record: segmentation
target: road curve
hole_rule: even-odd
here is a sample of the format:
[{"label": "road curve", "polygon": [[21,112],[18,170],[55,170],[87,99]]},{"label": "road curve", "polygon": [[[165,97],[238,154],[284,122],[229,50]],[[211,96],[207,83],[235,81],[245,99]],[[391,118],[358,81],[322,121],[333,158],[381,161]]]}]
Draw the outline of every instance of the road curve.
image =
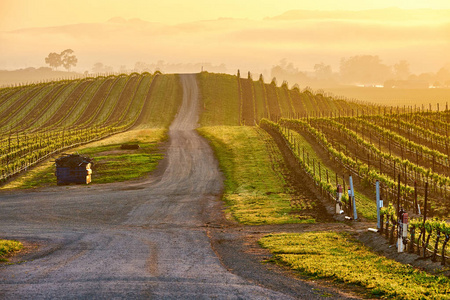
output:
[{"label": "road curve", "polygon": [[195,75],[179,75],[183,88],[183,103],[169,131],[170,138],[163,170],[145,182],[84,187],[76,186],[50,188],[29,192],[9,192],[0,194],[0,237],[20,240],[39,245],[38,251],[21,255],[21,262],[0,265],[0,299],[193,299],[216,298],[239,299],[289,299],[287,295],[259,286],[227,271],[213,251],[204,224],[211,221],[209,211],[217,204],[222,188],[222,178],[210,147],[195,131],[198,119],[198,89]]}]

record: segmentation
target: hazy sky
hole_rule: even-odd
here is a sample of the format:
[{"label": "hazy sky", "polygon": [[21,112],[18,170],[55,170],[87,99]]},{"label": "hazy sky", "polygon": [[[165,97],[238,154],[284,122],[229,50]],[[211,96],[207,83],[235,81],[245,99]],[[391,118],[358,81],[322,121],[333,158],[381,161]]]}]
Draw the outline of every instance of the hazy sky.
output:
[{"label": "hazy sky", "polygon": [[215,65],[225,63],[233,73],[238,67],[243,71],[261,72],[269,70],[283,58],[302,70],[313,70],[314,64],[322,62],[332,66],[334,72],[339,71],[340,62],[342,58],[358,55],[378,55],[384,63],[392,65],[405,58],[410,62],[412,72],[435,72],[450,61],[450,0],[264,0],[58,0],[0,0],[0,69],[12,70],[20,68],[45,66],[44,58],[51,52],[60,52],[69,48],[74,50],[79,62],[74,71],[90,71],[95,63],[101,62],[118,70],[121,65],[131,69],[138,60],[150,64],[162,60],[171,63],[202,63],[209,62]]},{"label": "hazy sky", "polygon": [[423,8],[442,9],[450,9],[450,0],[312,0],[222,0],[218,1],[210,0],[0,0],[0,31],[12,30],[21,28],[50,26],[89,22],[103,22],[113,17],[119,16],[127,19],[132,18],[139,18],[146,21],[173,24],[194,21],[216,19],[222,17],[259,19],[275,16],[289,10],[299,9],[312,10],[359,10],[392,7],[397,7],[407,9]]}]

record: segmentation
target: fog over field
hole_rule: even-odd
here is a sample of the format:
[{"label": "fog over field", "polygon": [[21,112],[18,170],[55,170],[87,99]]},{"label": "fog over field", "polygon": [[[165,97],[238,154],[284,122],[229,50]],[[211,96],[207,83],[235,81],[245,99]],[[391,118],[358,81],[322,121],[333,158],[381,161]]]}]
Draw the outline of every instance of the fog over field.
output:
[{"label": "fog over field", "polygon": [[172,24],[134,18],[127,19],[119,16],[101,22],[42,27],[25,28],[12,30],[0,30],[0,68],[9,70],[27,67],[39,67],[45,65],[44,58],[51,52],[57,52],[69,48],[74,50],[78,58],[78,63],[74,70],[79,72],[90,71],[95,63],[99,62],[111,66],[117,71],[122,66],[132,69],[136,62],[155,63],[160,60],[170,63],[204,63],[209,62],[215,65],[225,64],[230,72],[235,72],[236,68],[258,72],[265,72],[284,58],[303,70],[313,70],[314,64],[322,62],[332,67],[333,71],[338,71],[341,58],[359,55],[378,55],[385,64],[393,64],[401,60],[407,60],[413,73],[435,72],[449,62],[450,42],[450,10],[417,9],[411,10],[392,8],[357,11],[327,11],[324,6],[322,10],[294,10],[262,19],[222,18]]}]

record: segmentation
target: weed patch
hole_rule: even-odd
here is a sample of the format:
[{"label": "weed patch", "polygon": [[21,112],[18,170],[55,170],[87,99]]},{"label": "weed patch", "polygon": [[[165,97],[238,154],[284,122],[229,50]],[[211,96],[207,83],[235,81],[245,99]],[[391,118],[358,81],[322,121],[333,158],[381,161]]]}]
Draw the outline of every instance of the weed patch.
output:
[{"label": "weed patch", "polygon": [[11,240],[0,240],[0,262],[6,262],[8,261],[6,257],[4,257],[13,252],[21,250],[23,248],[23,244],[17,241]]}]

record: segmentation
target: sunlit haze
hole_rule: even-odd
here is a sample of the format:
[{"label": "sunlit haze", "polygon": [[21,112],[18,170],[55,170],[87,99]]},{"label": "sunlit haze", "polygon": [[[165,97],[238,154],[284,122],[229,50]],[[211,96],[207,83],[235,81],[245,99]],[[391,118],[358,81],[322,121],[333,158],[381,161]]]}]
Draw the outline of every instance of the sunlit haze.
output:
[{"label": "sunlit haze", "polygon": [[0,5],[0,70],[47,66],[44,59],[50,52],[60,52],[66,49],[73,49],[79,61],[73,70],[79,72],[91,72],[94,64],[101,63],[117,71],[121,68],[131,70],[137,62],[152,64],[163,61],[167,64],[197,64],[223,65],[233,74],[237,68],[268,74],[273,66],[283,60],[301,70],[311,71],[318,62],[331,66],[333,72],[338,72],[341,59],[359,55],[378,56],[384,64],[393,65],[405,59],[414,73],[435,72],[450,62],[450,2],[446,0],[423,1],[367,0],[336,1],[332,0],[307,1],[289,0],[282,1],[254,0],[243,1],[237,0],[219,1],[197,0],[193,1],[101,0],[58,1],[54,0],[1,0]]},{"label": "sunlit haze", "polygon": [[0,5],[0,30],[11,30],[28,27],[56,26],[76,23],[93,22],[103,22],[113,17],[120,16],[124,18],[139,18],[147,21],[174,24],[184,22],[212,19],[223,17],[238,18],[260,19],[277,15],[287,11],[296,9],[311,10],[354,10],[377,9],[389,7],[396,7],[406,9],[428,8],[435,9],[450,9],[450,2],[446,0],[422,0],[418,1],[402,0],[344,0],[340,1],[328,0],[309,1],[295,0],[283,0],[275,2],[270,0],[249,0],[245,1],[235,0],[218,1],[202,0],[193,0],[189,1],[175,0],[156,1],[152,0],[131,0],[127,1],[117,0],[43,0],[39,1],[29,0],[1,0]]}]

